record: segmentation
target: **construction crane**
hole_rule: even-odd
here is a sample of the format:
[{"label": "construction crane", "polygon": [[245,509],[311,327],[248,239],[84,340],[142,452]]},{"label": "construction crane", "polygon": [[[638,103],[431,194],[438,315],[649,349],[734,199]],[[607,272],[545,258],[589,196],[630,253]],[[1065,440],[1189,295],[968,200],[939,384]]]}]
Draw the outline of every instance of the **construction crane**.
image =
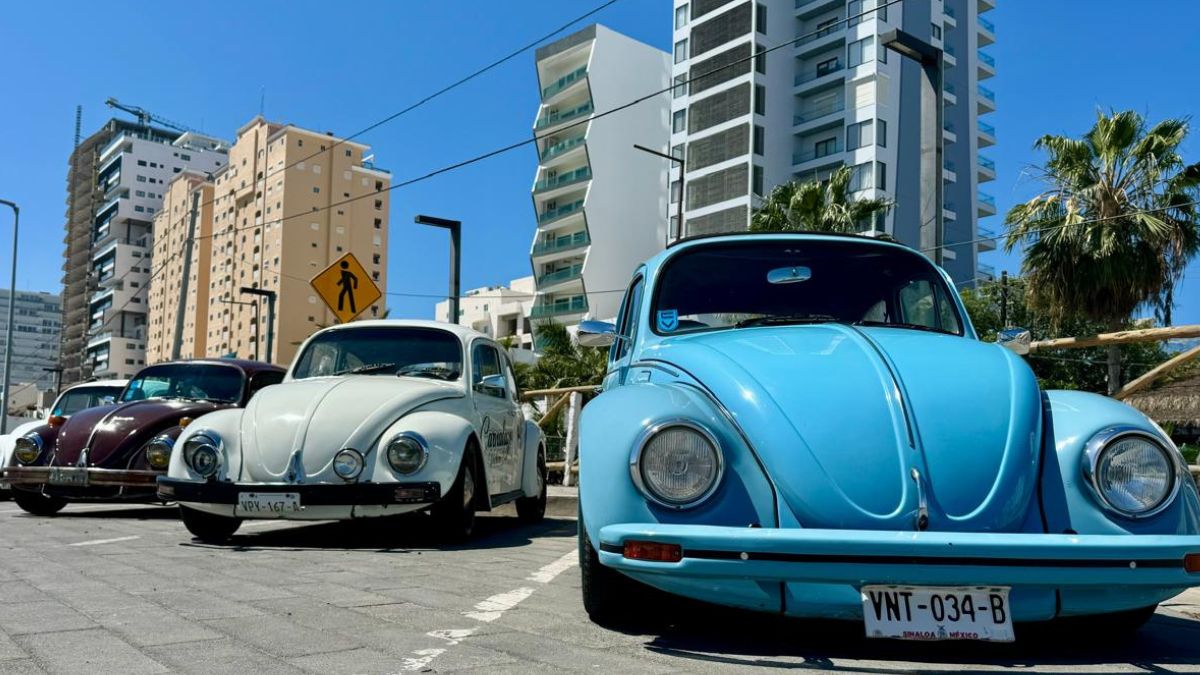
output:
[{"label": "construction crane", "polygon": [[143,108],[120,103],[116,98],[110,97],[105,101],[108,107],[124,111],[136,117],[140,125],[147,126],[152,122],[183,132],[194,132],[194,130],[182,125],[163,118],[153,114]]}]

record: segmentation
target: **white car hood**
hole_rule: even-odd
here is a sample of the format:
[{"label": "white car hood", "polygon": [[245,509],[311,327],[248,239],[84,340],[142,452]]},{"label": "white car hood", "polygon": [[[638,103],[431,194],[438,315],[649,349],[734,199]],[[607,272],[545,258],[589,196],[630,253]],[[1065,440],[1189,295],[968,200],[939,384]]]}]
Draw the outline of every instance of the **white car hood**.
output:
[{"label": "white car hood", "polygon": [[399,418],[413,409],[436,400],[465,396],[461,385],[422,378],[357,375],[290,381],[265,388],[253,397],[242,414],[239,435],[242,463],[238,480],[257,482],[292,482],[303,477],[288,475],[294,456],[302,463],[306,479],[319,479],[329,473],[334,455],[343,448],[354,448],[365,454],[372,449],[382,433]]}]

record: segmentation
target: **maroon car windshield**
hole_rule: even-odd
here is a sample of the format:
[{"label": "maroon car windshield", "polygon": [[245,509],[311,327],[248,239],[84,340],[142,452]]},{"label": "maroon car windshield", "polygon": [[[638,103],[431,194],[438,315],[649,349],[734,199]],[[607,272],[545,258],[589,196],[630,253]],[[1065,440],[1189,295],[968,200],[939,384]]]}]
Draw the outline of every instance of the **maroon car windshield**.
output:
[{"label": "maroon car windshield", "polygon": [[122,403],[150,399],[172,399],[207,400],[232,403],[240,401],[243,385],[243,377],[240,370],[232,366],[205,364],[176,363],[148,367],[139,372],[126,388],[121,397]]}]

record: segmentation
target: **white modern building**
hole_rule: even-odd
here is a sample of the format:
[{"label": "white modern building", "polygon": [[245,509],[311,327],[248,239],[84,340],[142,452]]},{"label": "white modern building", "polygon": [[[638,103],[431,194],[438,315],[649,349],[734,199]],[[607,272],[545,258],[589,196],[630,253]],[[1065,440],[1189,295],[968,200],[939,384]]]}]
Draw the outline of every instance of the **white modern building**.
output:
[{"label": "white modern building", "polygon": [[534,338],[529,317],[535,299],[535,284],[533,275],[513,280],[506,286],[491,286],[472,289],[459,299],[459,316],[455,322],[449,317],[449,301],[440,301],[435,308],[435,317],[437,321],[452,322],[469,327],[502,342],[510,345],[509,351],[515,361],[529,363],[534,361]]},{"label": "white modern building", "polygon": [[[56,294],[18,290],[15,295],[12,354],[12,372],[9,379],[14,391],[19,390],[35,396],[38,389],[52,389],[55,383],[55,374],[46,370],[57,367],[62,313],[60,296]],[[6,342],[8,308],[13,294],[8,289],[0,289],[0,372],[9,346]]]},{"label": "white modern building", "polygon": [[[884,0],[675,0],[673,78],[680,85],[672,93],[672,154],[687,159],[684,236],[747,229],[752,210],[773,187],[791,180],[823,179],[839,166],[853,166],[856,196],[890,198],[896,205],[881,222],[863,224],[864,230],[883,230],[907,245],[919,246],[920,66],[883,47],[878,36],[897,27],[944,50],[943,215],[944,266],[956,281],[968,283],[989,272],[978,264],[978,253],[996,248],[993,241],[980,241],[979,219],[996,214],[995,201],[978,187],[995,178],[994,164],[978,151],[995,143],[995,131],[982,117],[995,110],[995,95],[981,83],[995,74],[995,61],[984,49],[995,40],[995,27],[982,15],[994,7],[994,0],[910,0],[884,7]],[[795,41],[794,45],[739,63],[761,50]],[[678,194],[678,169],[672,169],[672,199]]]},{"label": "white modern building", "polygon": [[638,264],[666,246],[667,166],[670,161],[633,149],[635,143],[666,153],[669,134],[667,123],[670,100],[667,93],[617,113],[590,122],[588,118],[669,86],[670,55],[597,24],[537,50],[535,63],[542,97],[534,127],[540,161],[531,194],[538,225],[530,253],[537,294],[530,316],[534,323],[551,320],[571,327],[584,317],[615,317],[624,289]]},{"label": "white modern building", "polygon": [[228,142],[191,132],[181,134],[153,127],[125,125],[97,154],[96,189],[104,196],[94,218],[91,236],[90,276],[85,353],[83,364],[84,374],[96,377],[129,378],[145,364],[148,286],[151,278],[152,222],[172,178],[186,169],[209,173],[225,165],[228,158]]}]

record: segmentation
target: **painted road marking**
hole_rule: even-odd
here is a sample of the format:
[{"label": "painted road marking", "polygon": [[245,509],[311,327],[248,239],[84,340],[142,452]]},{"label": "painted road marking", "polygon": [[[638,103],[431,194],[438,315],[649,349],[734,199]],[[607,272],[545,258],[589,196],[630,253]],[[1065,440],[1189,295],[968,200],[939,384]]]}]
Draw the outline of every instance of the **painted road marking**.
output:
[{"label": "painted road marking", "polygon": [[129,541],[139,539],[141,536],[126,536],[116,538],[93,540],[68,544],[71,546],[88,546],[108,544]]},{"label": "painted road marking", "polygon": [[578,565],[578,555],[577,551],[571,551],[561,557],[557,560],[549,564],[544,566],[529,576],[527,580],[545,584],[549,583],[560,574],[573,566]]},{"label": "painted road marking", "polygon": [[463,613],[468,617],[483,622],[492,622],[500,618],[504,612],[514,607],[534,593],[534,588],[522,587],[514,590],[492,596],[474,606],[476,611]]}]

